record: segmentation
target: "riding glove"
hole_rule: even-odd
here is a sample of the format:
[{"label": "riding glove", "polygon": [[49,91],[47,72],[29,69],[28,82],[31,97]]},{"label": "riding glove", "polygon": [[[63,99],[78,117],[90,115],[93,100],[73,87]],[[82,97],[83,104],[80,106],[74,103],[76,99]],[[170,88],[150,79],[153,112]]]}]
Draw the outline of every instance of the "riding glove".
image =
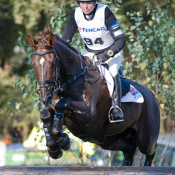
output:
[{"label": "riding glove", "polygon": [[106,51],[102,53],[97,56],[97,58],[100,62],[104,62],[108,60],[110,58],[107,53]]}]

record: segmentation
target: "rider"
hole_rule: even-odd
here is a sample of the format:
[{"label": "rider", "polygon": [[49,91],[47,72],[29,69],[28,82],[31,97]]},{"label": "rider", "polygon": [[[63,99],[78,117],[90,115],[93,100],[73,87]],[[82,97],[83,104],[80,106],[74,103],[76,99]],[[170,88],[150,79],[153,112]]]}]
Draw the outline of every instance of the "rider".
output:
[{"label": "rider", "polygon": [[77,29],[79,30],[81,37],[84,41],[85,45],[81,53],[82,55],[91,57],[92,59],[93,55],[97,56],[96,58],[101,62],[107,64],[110,72],[114,78],[115,82],[115,91],[112,98],[112,107],[110,111],[110,119],[109,119],[111,123],[124,121],[124,117],[121,108],[121,84],[120,79],[118,73],[122,60],[122,49],[124,48],[126,41],[124,36],[118,23],[118,22],[108,6],[106,5],[97,3],[97,0],[77,0],[80,7],[75,8],[71,13],[69,18],[68,18],[66,26],[63,34],[62,39],[69,43],[71,42],[74,35]]}]

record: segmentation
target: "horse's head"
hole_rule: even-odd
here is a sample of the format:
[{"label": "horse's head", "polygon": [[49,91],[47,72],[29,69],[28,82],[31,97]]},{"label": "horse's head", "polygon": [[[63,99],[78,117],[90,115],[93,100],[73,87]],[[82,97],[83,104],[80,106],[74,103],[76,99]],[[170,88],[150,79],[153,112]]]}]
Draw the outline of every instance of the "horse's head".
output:
[{"label": "horse's head", "polygon": [[35,50],[35,51],[33,54],[33,58],[31,63],[34,68],[37,81],[39,85],[39,90],[37,90],[41,102],[42,102],[46,105],[52,105],[53,101],[53,94],[55,86],[56,79],[56,63],[55,56],[56,56],[54,48],[54,36],[50,30],[50,29],[46,27],[42,33],[41,31],[41,37],[37,40],[39,41],[34,40],[31,36],[28,35],[28,40],[30,44]]},{"label": "horse's head", "polygon": [[[46,105],[52,105],[53,101],[53,95],[55,88],[59,89],[58,88],[57,84],[60,84],[60,82],[64,84],[65,83],[67,78],[70,77],[74,77],[78,75],[83,71],[82,66],[82,60],[81,60],[77,50],[69,45],[69,44],[60,38],[57,34],[53,34],[49,28],[45,27],[44,31],[41,32],[41,35],[38,41],[34,40],[31,36],[28,35],[28,40],[30,44],[35,50],[33,54],[33,58],[31,63],[35,70],[35,74],[37,79],[37,83],[39,84],[39,90],[36,91],[39,93],[40,102],[41,101]],[[59,90],[63,89],[60,86]]]}]

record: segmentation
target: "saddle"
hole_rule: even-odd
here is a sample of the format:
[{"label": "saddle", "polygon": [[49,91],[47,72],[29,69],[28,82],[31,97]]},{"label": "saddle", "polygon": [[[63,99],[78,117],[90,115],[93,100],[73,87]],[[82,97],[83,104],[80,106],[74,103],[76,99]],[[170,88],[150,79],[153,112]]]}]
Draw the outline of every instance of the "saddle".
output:
[{"label": "saddle", "polygon": [[[135,87],[130,84],[128,80],[121,76],[120,72],[119,72],[121,80],[122,94],[121,102],[128,102],[143,103],[144,101],[144,99],[142,95]],[[97,65],[98,68],[106,81],[110,95],[111,98],[113,94],[113,93],[115,89],[113,88],[115,88],[113,78],[109,71],[108,70],[108,65],[106,64],[100,64],[102,65]]]}]

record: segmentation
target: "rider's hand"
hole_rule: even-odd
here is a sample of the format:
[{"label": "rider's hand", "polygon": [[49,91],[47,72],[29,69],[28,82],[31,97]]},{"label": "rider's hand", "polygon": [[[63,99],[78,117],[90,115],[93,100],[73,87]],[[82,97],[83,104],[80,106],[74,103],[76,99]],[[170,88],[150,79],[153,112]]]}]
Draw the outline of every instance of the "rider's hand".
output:
[{"label": "rider's hand", "polygon": [[110,58],[106,52],[104,52],[100,54],[97,56],[97,59],[101,62],[105,62],[106,61]]}]

